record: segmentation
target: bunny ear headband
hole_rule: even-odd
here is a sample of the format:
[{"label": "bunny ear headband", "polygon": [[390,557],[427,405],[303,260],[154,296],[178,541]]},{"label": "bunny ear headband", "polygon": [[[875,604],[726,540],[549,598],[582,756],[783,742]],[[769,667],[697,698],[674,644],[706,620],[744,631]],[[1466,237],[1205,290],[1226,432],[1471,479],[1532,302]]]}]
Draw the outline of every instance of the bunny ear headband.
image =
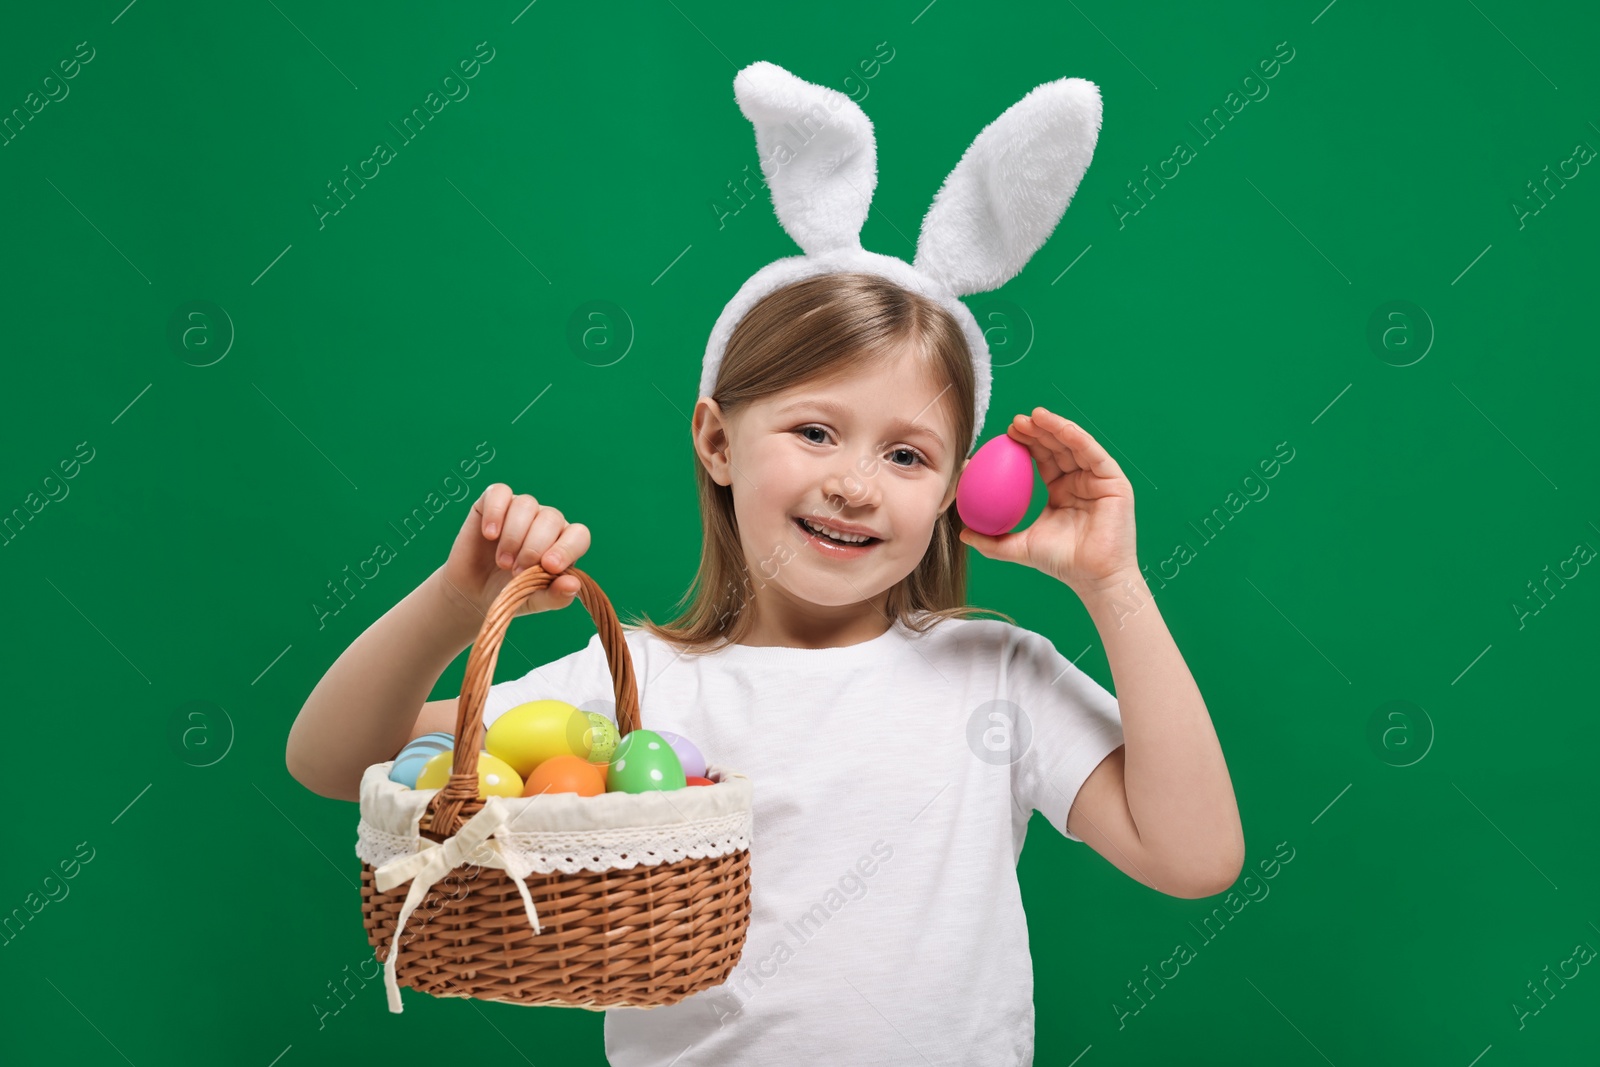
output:
[{"label": "bunny ear headband", "polygon": [[959,321],[971,350],[976,380],[974,445],[983,425],[991,393],[990,356],[983,331],[959,296],[991,291],[1015,276],[1055,229],[1091,161],[1101,123],[1102,105],[1097,86],[1081,78],[1064,78],[1038,85],[980,132],[942,184],[922,222],[913,263],[863,249],[859,237],[878,180],[873,126],[854,100],[836,90],[810,83],[769,62],[757,61],[738,72],[733,83],[738,106],[754,126],[761,165],[780,224],[805,252],[771,262],[746,281],[719,315],[707,344],[699,395],[712,397],[725,347],[737,324],[762,297],[788,284],[822,273],[857,271],[875,274],[936,301]]}]

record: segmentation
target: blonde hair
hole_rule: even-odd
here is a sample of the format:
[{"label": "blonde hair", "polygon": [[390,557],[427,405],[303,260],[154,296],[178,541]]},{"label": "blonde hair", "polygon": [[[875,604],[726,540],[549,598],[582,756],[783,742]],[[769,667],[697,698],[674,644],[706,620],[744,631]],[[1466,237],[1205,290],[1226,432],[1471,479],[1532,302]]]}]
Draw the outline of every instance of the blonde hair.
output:
[{"label": "blonde hair", "polygon": [[[930,377],[948,386],[941,394],[955,425],[955,442],[973,441],[975,380],[970,354],[959,323],[936,303],[874,274],[839,272],[809,277],[774,291],[755,304],[730,335],[712,394],[726,416],[750,403],[802,384],[839,380],[867,363],[899,354],[909,343],[922,357]],[[751,580],[738,533],[731,487],[717,484],[696,455],[695,468],[703,530],[701,562],[694,580],[676,607],[689,606],[668,623],[656,623],[641,612],[631,623],[693,653],[705,653],[741,641],[753,625]],[[958,535],[963,526],[953,502],[936,520],[927,552],[916,568],[890,590],[885,611],[891,624],[898,620],[922,634],[944,619],[988,613],[1016,622],[1002,612],[966,605],[966,553]],[[964,454],[953,459],[949,478],[956,479]]]}]

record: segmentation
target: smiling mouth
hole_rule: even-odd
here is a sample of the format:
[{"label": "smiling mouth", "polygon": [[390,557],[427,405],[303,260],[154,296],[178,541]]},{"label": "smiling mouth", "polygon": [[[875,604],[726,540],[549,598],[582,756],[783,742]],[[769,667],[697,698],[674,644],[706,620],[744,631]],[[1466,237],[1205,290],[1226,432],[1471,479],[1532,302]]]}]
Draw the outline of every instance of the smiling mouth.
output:
[{"label": "smiling mouth", "polygon": [[870,537],[863,541],[851,541],[839,540],[808,526],[803,519],[796,518],[792,521],[804,535],[815,537],[828,543],[845,547],[866,547],[880,543],[882,539],[874,537]]}]

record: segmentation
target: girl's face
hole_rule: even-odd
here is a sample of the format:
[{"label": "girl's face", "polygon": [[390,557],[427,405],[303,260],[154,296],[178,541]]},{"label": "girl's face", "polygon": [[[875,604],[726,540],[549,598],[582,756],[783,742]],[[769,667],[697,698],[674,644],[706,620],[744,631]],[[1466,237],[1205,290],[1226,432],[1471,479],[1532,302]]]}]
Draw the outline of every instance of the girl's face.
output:
[{"label": "girl's face", "polygon": [[[947,388],[932,383],[914,353],[908,352],[827,384],[805,384],[742,407],[731,418],[709,397],[697,402],[694,419],[695,447],[715,482],[731,487],[739,532],[754,590],[759,632],[768,637],[836,633],[854,623],[857,631],[881,630],[888,590],[916,568],[927,551],[936,519],[952,502],[964,454],[945,408],[951,401]],[[802,517],[844,533],[854,528],[873,537],[866,547],[838,547],[803,528]]]}]

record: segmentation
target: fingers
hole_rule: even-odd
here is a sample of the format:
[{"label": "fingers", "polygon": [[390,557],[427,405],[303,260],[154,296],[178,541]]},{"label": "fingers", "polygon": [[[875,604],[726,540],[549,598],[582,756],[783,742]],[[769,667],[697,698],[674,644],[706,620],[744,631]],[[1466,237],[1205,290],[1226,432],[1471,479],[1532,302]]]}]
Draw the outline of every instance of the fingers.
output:
[{"label": "fingers", "polygon": [[1016,415],[1010,429],[1012,437],[1027,448],[1038,466],[1040,475],[1047,485],[1063,473],[1055,453],[1050,448],[1040,437],[1029,417],[1024,415]]},{"label": "fingers", "polygon": [[559,509],[547,506],[540,508],[515,557],[511,573],[515,575],[535,564],[553,575],[563,575],[552,582],[552,589],[572,594],[580,587],[577,577],[561,574],[576,562],[590,547],[590,531],[584,524],[568,522]]},{"label": "fingers", "polygon": [[1120,467],[1110,455],[1089,433],[1076,423],[1041,407],[1036,407],[1032,416],[1019,416],[1035,440],[1040,440],[1057,458],[1057,464],[1064,473],[1080,468],[1102,478],[1125,478]]},{"label": "fingers", "polygon": [[[1046,424],[1041,416],[1051,414],[1042,408],[1036,408],[1034,415],[1020,415],[1016,417],[1016,423],[1026,436],[1026,440],[1046,452],[1059,473],[1069,473],[1083,468],[1075,453],[1060,437],[1055,426]],[[1047,474],[1046,481],[1052,480]]]},{"label": "fingers", "polygon": [[513,494],[509,486],[497,483],[488,487],[474,506],[474,511],[481,515],[480,532],[487,541],[497,542],[494,546],[495,565],[516,575],[531,566],[538,565],[555,576],[549,587],[553,593],[568,597],[576,596],[581,587],[579,578],[563,572],[574,564],[590,547],[590,530],[582,523],[570,523],[559,509],[541,504],[531,494]]},{"label": "fingers", "polygon": [[512,571],[514,575],[534,564],[540,563],[563,530],[567,525],[567,521],[558,509],[547,506],[539,507],[533,522],[515,555],[515,561]]},{"label": "fingers", "polygon": [[513,498],[505,515],[504,528],[499,538],[496,560],[497,565],[504,569],[512,569],[541,508],[533,496],[526,494],[520,494]]},{"label": "fingers", "polygon": [[590,548],[590,532],[583,523],[567,523],[552,546],[539,557],[540,566],[552,573],[558,573],[570,566]]},{"label": "fingers", "polygon": [[[539,522],[535,521],[535,534],[530,536],[514,570],[514,576],[534,561],[547,572],[556,576],[549,586],[551,593],[564,597],[575,598],[583,587],[577,576],[562,573],[589,549],[590,537],[588,528],[580,523],[569,523],[561,519],[560,528],[553,544],[541,552],[535,547],[546,539],[539,530]],[[560,517],[560,512],[549,508],[541,510],[541,518],[548,512]]]},{"label": "fingers", "polygon": [[480,526],[481,532],[486,539],[494,540],[503,532],[505,515],[513,497],[510,487],[502,483],[494,483],[487,487],[473,508],[482,515]]}]

